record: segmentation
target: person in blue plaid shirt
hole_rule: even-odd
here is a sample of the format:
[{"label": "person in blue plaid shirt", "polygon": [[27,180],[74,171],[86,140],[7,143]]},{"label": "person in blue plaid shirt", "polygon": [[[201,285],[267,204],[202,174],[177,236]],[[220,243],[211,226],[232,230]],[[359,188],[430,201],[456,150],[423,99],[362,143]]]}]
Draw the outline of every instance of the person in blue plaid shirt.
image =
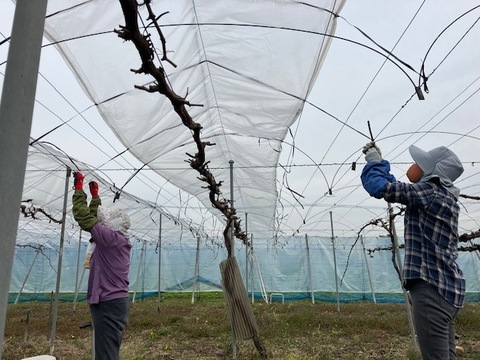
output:
[{"label": "person in blue plaid shirt", "polygon": [[400,203],[406,206],[404,219],[405,225],[405,253],[403,273],[403,287],[410,292],[412,303],[415,327],[419,344],[423,359],[456,359],[455,332],[454,323],[459,309],[463,307],[465,296],[465,280],[462,272],[456,262],[457,256],[459,206],[457,202],[460,190],[452,184],[464,171],[460,160],[451,150],[444,146],[435,148],[427,152],[413,145],[408,148],[414,162],[406,174],[411,183],[398,182],[390,172],[390,163],[382,158],[381,153],[373,141],[362,148],[367,162],[362,172],[361,179],[364,188],[372,196],[393,203]]}]

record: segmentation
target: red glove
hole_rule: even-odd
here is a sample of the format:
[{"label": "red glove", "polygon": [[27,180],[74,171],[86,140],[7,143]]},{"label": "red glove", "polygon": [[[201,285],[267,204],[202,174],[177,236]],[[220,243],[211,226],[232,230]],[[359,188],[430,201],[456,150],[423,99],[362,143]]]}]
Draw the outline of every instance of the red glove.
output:
[{"label": "red glove", "polygon": [[75,172],[73,173],[74,179],[74,189],[77,190],[82,190],[83,188],[84,175],[80,172]]},{"label": "red glove", "polygon": [[92,197],[97,197],[99,196],[98,191],[99,193],[99,186],[97,182],[93,181],[92,180],[89,184],[90,192]]}]

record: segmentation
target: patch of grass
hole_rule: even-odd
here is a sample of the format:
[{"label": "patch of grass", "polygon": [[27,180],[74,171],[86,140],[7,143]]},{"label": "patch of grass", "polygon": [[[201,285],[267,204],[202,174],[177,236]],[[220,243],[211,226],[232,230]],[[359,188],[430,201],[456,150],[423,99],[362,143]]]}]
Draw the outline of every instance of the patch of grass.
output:
[{"label": "patch of grass", "polygon": [[[333,359],[356,360],[360,359],[421,360],[412,347],[404,304],[374,304],[370,302],[356,302],[341,304],[339,313],[335,303],[312,303],[306,300],[293,302],[266,304],[258,299],[253,305],[256,320],[270,359],[286,360]],[[129,321],[122,344],[121,356],[123,360],[176,359],[232,359],[232,333],[222,293],[203,293],[191,304],[191,294],[165,294],[159,305],[154,298],[137,301],[131,305]],[[50,304],[42,301],[8,305],[3,360],[16,360],[26,357],[49,353],[49,330]],[[79,325],[90,322],[89,306],[83,302],[77,304],[75,314],[72,303],[60,303],[54,354],[59,359],[89,360],[91,348],[90,328],[80,329]],[[463,359],[480,359],[480,303],[469,303],[460,311],[457,322],[457,332],[460,336],[458,344],[464,348]],[[236,341],[236,359],[260,359],[252,340]],[[29,316],[28,326],[26,319],[27,312]]]}]

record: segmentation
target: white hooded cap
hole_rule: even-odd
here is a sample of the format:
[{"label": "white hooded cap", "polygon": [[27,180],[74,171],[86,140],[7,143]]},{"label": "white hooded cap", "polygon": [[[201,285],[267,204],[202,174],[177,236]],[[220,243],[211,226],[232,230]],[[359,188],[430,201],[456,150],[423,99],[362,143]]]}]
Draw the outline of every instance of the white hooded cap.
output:
[{"label": "white hooded cap", "polygon": [[121,233],[125,236],[128,236],[128,230],[131,224],[128,214],[124,210],[120,209],[112,209],[106,208],[102,206],[99,206],[97,212],[97,216],[100,223],[112,229]]},{"label": "white hooded cap", "polygon": [[423,175],[420,181],[427,181],[433,178],[438,178],[443,187],[444,187],[457,198],[459,197],[460,190],[453,185],[453,182],[463,173],[464,169],[461,162],[455,153],[454,153],[445,146],[438,147],[426,152],[422,150],[414,145],[410,145],[409,151],[413,159],[422,170],[423,171]]}]

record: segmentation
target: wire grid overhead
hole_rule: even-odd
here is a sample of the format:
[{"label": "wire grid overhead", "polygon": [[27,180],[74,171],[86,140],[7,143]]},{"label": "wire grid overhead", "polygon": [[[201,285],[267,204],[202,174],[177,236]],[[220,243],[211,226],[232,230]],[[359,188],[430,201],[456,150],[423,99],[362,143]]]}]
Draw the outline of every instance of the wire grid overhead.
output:
[{"label": "wire grid overhead", "polygon": [[[351,236],[372,219],[386,215],[386,203],[368,197],[358,180],[364,159],[359,149],[370,139],[367,122],[371,123],[373,135],[398,180],[405,181],[404,173],[411,161],[407,148],[412,143],[426,150],[442,145],[449,146],[464,162],[465,172],[457,182],[463,194],[478,197],[478,124],[479,55],[478,1],[466,1],[453,6],[446,1],[436,2],[384,4],[380,1],[354,2],[309,2],[285,1],[225,1],[213,6],[207,1],[163,3],[154,1],[152,5],[157,15],[169,12],[158,19],[167,42],[167,55],[177,66],[162,62],[173,90],[194,104],[188,111],[203,127],[202,138],[216,144],[207,148],[207,159],[217,179],[223,181],[222,192],[229,199],[229,161],[234,160],[234,206],[256,238],[278,239],[307,234],[329,236],[333,220],[336,236]],[[107,183],[151,202],[188,224],[202,224],[204,217],[219,216],[210,206],[206,191],[186,161],[186,153],[196,152],[189,133],[164,97],[135,89],[134,85],[150,86],[152,79],[129,71],[141,65],[132,43],[124,43],[113,31],[124,23],[119,4],[105,1],[49,1],[46,31],[32,137],[37,141],[53,143],[107,178]],[[480,229],[478,200],[460,198],[462,209],[460,232],[468,232]],[[163,49],[152,26],[146,28],[160,56]],[[75,75],[58,67],[58,49]],[[223,219],[218,219],[208,226],[213,234],[218,233]],[[341,10],[335,33],[332,13]],[[78,97],[77,79],[88,97]],[[422,64],[425,71],[429,92],[423,87]],[[416,85],[422,90],[425,100],[418,100]],[[368,228],[372,236],[385,233]],[[145,19],[144,8],[140,7],[140,16]],[[6,41],[0,48],[4,52]]]},{"label": "wire grid overhead", "polygon": [[[17,244],[21,246],[26,244],[47,246],[58,241],[66,185],[68,190],[66,222],[67,240],[82,238],[71,211],[71,201],[73,177],[70,173],[81,168],[87,181],[98,181],[100,188],[100,196],[105,207],[126,209],[131,219],[130,236],[133,240],[157,244],[160,238],[164,239],[164,244],[180,242],[182,238],[190,239],[200,237],[211,242],[216,242],[216,234],[211,232],[212,227],[209,223],[209,217],[205,215],[201,224],[186,220],[187,216],[178,216],[152,202],[137,197],[124,191],[119,197],[119,189],[97,174],[89,165],[70,158],[56,149],[46,144],[37,144],[31,146],[28,158],[18,234]],[[90,236],[83,234],[83,240],[87,242]],[[85,182],[85,190],[88,194],[88,186]],[[210,220],[215,221],[210,215]]]}]

